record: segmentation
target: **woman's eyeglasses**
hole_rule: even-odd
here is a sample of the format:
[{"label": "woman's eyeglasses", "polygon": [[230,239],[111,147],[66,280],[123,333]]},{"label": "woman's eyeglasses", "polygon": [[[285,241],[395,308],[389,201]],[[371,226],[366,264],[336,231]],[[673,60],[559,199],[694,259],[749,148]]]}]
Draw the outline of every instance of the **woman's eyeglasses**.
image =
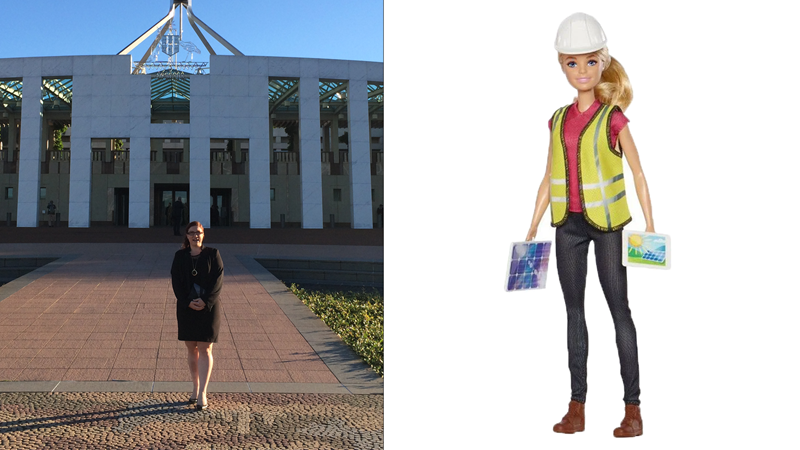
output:
[{"label": "woman's eyeglasses", "polygon": [[199,236],[204,234],[203,232],[197,231],[195,232],[187,232],[187,235],[190,236]]}]

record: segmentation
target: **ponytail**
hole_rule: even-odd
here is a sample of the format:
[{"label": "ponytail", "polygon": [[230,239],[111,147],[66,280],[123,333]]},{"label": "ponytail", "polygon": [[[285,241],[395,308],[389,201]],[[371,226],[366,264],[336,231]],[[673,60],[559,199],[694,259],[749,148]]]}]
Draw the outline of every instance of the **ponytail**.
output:
[{"label": "ponytail", "polygon": [[595,95],[602,103],[614,106],[619,106],[624,112],[632,101],[633,96],[632,89],[629,79],[623,67],[617,60],[609,55],[607,47],[600,49],[597,53],[603,64],[604,69],[601,76],[601,82],[594,88]]}]

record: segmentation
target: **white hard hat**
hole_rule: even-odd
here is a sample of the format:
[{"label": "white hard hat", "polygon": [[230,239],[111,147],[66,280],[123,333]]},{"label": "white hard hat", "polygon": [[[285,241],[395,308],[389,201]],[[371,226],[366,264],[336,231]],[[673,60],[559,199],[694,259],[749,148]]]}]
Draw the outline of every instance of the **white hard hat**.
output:
[{"label": "white hard hat", "polygon": [[555,48],[559,53],[568,54],[582,54],[594,52],[606,46],[607,39],[599,22],[593,17],[584,13],[575,13],[566,18],[559,26],[555,42]]}]

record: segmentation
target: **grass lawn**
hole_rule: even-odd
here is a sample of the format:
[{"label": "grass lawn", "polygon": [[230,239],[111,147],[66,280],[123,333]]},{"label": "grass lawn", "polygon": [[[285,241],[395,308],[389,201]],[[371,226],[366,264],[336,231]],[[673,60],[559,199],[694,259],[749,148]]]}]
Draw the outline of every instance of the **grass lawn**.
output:
[{"label": "grass lawn", "polygon": [[310,286],[306,289],[295,284],[290,284],[289,289],[305,304],[372,368],[383,378],[383,326],[383,295],[375,289],[349,290],[345,287],[340,290]]}]

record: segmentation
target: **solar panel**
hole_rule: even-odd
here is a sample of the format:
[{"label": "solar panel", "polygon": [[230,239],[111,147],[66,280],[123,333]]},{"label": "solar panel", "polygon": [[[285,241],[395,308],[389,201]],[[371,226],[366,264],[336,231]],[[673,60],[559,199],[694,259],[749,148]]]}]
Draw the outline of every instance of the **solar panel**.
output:
[{"label": "solar panel", "polygon": [[665,259],[666,255],[666,251],[653,251],[647,250],[641,258],[648,261],[653,261],[663,263]]},{"label": "solar panel", "polygon": [[529,241],[527,242],[517,242],[511,244],[509,262],[507,267],[505,291],[511,291],[545,288],[547,275],[550,252],[552,241]]}]

